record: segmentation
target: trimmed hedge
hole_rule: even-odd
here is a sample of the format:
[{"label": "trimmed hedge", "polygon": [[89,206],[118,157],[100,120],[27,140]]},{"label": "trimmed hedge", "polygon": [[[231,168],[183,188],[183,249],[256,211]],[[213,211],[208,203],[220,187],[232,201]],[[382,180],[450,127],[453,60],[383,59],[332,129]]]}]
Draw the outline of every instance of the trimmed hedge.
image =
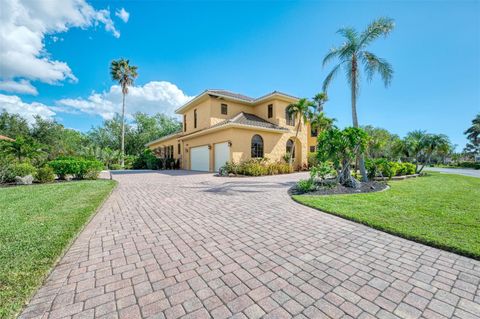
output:
[{"label": "trimmed hedge", "polygon": [[47,165],[43,167],[38,169],[36,173],[35,178],[39,183],[50,183],[54,181],[55,179],[55,175],[53,169],[49,166]]},{"label": "trimmed hedge", "polygon": [[416,173],[415,169],[416,169],[414,164],[406,162],[403,163],[387,161],[386,159],[371,159],[366,161],[366,166],[368,177],[371,178],[377,177],[379,176],[391,178],[391,177],[396,176],[412,175]]},{"label": "trimmed hedge", "polygon": [[61,179],[65,179],[69,175],[74,177],[78,179],[96,179],[101,171],[104,167],[102,162],[95,160],[76,159],[70,158],[72,159],[59,159],[49,162],[48,165],[52,168],[56,175]]},{"label": "trimmed hedge", "polygon": [[278,162],[269,162],[265,159],[252,159],[239,163],[230,162],[220,168],[220,175],[226,175],[230,174],[239,175],[256,176],[271,175],[291,173],[292,169],[288,163]]}]

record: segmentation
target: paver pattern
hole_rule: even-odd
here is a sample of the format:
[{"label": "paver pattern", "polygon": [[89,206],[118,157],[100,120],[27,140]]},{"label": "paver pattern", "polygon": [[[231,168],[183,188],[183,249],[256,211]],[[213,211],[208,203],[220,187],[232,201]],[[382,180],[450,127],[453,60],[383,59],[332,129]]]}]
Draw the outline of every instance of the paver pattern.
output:
[{"label": "paver pattern", "polygon": [[286,190],[304,174],[251,178],[219,178],[211,175],[176,171],[121,174],[114,175],[120,184],[98,213],[81,234],[22,313],[21,318],[313,318],[478,318],[480,311],[480,262],[403,239],[305,207],[290,200]]}]

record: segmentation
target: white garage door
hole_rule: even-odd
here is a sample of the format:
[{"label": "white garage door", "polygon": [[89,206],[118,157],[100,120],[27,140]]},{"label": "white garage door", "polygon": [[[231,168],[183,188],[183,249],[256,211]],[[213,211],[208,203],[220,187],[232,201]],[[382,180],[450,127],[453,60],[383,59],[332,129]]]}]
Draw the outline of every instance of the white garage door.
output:
[{"label": "white garage door", "polygon": [[215,172],[218,172],[219,168],[225,165],[226,162],[230,161],[230,150],[228,144],[229,143],[219,143],[214,145],[215,167],[214,166]]},{"label": "white garage door", "polygon": [[209,167],[210,159],[208,146],[199,146],[201,147],[197,147],[191,148],[190,154],[191,162],[191,170],[202,171],[209,171]]}]

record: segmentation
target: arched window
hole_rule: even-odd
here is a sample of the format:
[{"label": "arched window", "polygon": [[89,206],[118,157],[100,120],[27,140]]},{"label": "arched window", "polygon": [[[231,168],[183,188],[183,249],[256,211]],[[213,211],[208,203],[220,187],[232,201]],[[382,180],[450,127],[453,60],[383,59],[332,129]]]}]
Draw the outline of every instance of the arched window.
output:
[{"label": "arched window", "polygon": [[264,156],[263,142],[263,138],[259,135],[255,135],[252,137],[251,144],[251,157],[254,158],[260,158]]},{"label": "arched window", "polygon": [[[289,154],[292,154],[292,155],[293,158],[295,158],[295,151],[293,147],[294,143],[292,139],[289,139],[286,144],[286,153]],[[293,155],[292,153],[292,149],[293,151]]]}]

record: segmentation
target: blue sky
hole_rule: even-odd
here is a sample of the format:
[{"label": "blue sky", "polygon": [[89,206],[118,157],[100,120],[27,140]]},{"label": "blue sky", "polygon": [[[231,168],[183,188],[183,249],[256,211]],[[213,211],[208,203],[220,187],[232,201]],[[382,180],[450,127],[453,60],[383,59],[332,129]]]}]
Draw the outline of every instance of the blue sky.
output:
[{"label": "blue sky", "polygon": [[[466,142],[463,132],[480,108],[480,1],[415,1],[267,2],[228,2],[88,1],[96,10],[109,9],[114,27],[121,35],[117,38],[100,23],[79,27],[69,27],[66,32],[53,32],[45,34],[44,47],[50,59],[66,63],[78,81],[58,80],[51,84],[32,79],[31,84],[39,91],[37,95],[0,91],[3,95],[16,95],[26,104],[38,102],[54,111],[55,117],[66,126],[84,131],[104,120],[97,112],[58,101],[88,101],[94,91],[99,99],[108,99],[108,92],[114,83],[109,79],[108,67],[112,59],[126,57],[139,67],[139,76],[135,84],[141,87],[153,81],[166,81],[176,86],[184,96],[173,100],[160,99],[146,108],[147,112],[161,111],[172,112],[175,104],[208,88],[223,88],[255,97],[274,90],[279,90],[301,97],[311,97],[321,90],[322,81],[330,69],[321,67],[322,58],[332,46],[341,44],[343,40],[334,32],[342,26],[352,26],[361,31],[372,20],[381,16],[395,18],[396,26],[391,36],[377,40],[370,50],[392,63],[395,72],[391,86],[386,89],[377,77],[370,83],[363,79],[357,106],[360,124],[369,124],[387,129],[402,136],[407,132],[416,129],[423,129],[433,133],[446,133],[461,150]],[[326,106],[326,114],[337,119],[340,127],[351,125],[350,93],[344,76],[341,72],[328,91],[330,99]],[[126,23],[113,14],[122,7],[130,14]],[[134,110],[142,110],[142,99],[132,102]],[[163,88],[155,87],[161,95]]]}]

